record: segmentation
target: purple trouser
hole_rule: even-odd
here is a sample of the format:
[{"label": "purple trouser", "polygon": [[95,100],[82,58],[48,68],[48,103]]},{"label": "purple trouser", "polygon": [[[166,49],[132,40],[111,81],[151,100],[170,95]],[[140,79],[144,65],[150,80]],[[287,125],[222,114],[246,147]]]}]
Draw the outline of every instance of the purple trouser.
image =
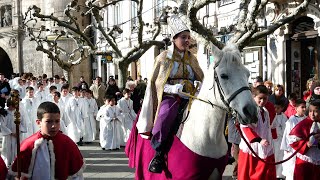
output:
[{"label": "purple trouser", "polygon": [[172,132],[173,128],[176,124],[176,116],[177,116],[180,103],[175,97],[168,96],[164,96],[160,106],[156,122],[152,130],[153,135],[151,140],[151,144],[153,148],[157,151],[165,150],[163,149],[167,147],[163,147],[168,139],[168,138]]}]

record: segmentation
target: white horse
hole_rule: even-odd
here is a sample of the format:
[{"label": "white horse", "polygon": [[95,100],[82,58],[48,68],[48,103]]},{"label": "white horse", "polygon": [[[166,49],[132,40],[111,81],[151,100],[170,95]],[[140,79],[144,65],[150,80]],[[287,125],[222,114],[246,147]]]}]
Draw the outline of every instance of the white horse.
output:
[{"label": "white horse", "polygon": [[[202,100],[195,99],[192,104],[190,112],[188,117],[184,123],[178,137],[174,138],[167,160],[167,170],[160,174],[148,173],[148,164],[153,157],[154,151],[151,147],[149,140],[143,139],[138,135],[135,138],[131,135],[131,142],[126,149],[128,155],[134,151],[134,156],[129,156],[129,163],[136,168],[136,179],[221,179],[226,163],[227,145],[224,134],[225,121],[227,110],[231,109],[237,113],[239,118],[240,123],[245,124],[256,122],[257,106],[252,97],[248,84],[249,71],[244,66],[241,62],[240,51],[233,45],[229,45],[222,50],[215,48],[214,53],[215,58],[214,63],[210,65],[208,70],[205,74],[201,89],[197,97]],[[206,172],[201,172],[201,168]],[[133,130],[132,133],[138,133]],[[196,172],[192,172],[194,168]]]}]

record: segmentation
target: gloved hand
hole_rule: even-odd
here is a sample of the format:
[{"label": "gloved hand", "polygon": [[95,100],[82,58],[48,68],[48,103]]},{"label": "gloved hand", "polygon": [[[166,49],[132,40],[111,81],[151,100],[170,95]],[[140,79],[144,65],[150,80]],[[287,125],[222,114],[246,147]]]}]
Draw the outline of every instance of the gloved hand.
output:
[{"label": "gloved hand", "polygon": [[179,94],[177,93],[182,92],[183,88],[183,85],[181,84],[175,84],[174,86],[173,84],[172,91],[173,94]]}]

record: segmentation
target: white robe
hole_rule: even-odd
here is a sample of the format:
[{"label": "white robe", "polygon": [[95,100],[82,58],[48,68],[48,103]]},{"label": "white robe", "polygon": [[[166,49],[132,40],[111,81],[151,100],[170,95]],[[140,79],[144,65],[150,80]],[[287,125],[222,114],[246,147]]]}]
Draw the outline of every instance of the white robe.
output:
[{"label": "white robe", "polygon": [[[289,134],[294,127],[301,121],[306,118],[306,116],[298,117],[300,116],[293,115],[287,120],[284,131],[283,136],[281,143],[280,149],[283,150],[284,150],[284,155],[283,159],[285,159],[292,155],[292,154],[294,151],[292,147],[289,145],[292,143],[292,139],[290,138]],[[296,155],[289,160],[283,163],[282,164],[283,170],[282,174],[286,176],[286,180],[291,180],[293,179],[294,167],[295,167]]]},{"label": "white robe", "polygon": [[[49,149],[48,142],[47,140],[43,140],[43,141],[36,150],[36,155],[34,164],[32,174],[31,180],[49,180],[53,179],[54,165],[55,167],[55,164],[51,162],[55,160],[51,160],[53,154],[53,158],[54,156],[54,151],[53,149]],[[71,178],[73,180],[83,180],[84,178],[82,173],[76,175]],[[50,155],[51,153],[51,157]]]},{"label": "white robe", "polygon": [[91,142],[95,140],[96,130],[96,123],[95,116],[96,116],[98,111],[98,107],[95,99],[91,98],[90,99],[86,98],[84,98],[85,103],[86,102],[88,110],[88,120],[87,118],[85,122],[84,120],[84,124],[85,132],[83,137],[83,141],[86,142]]},{"label": "white robe", "polygon": [[63,134],[67,135],[67,127],[65,121],[66,116],[64,112],[63,114],[64,110],[63,106],[64,108],[64,105],[63,104],[59,99],[58,103],[54,102],[59,108],[60,110],[60,129],[63,133]]},{"label": "white robe", "polygon": [[[277,139],[273,139],[274,144],[274,148],[275,162],[279,162],[279,161],[283,160],[284,152],[284,151],[280,149],[282,139],[285,128],[286,123],[287,119],[286,115],[283,113],[276,115],[272,124],[271,127],[273,130],[275,127],[277,134]],[[276,165],[276,172],[277,178],[283,178],[284,176],[282,173],[282,164],[278,164],[280,165]]]},{"label": "white robe", "polygon": [[23,140],[30,136],[39,130],[39,126],[36,124],[37,114],[37,109],[39,105],[39,103],[35,97],[33,98],[29,98],[25,97],[20,103],[20,110],[24,119],[25,119],[26,127],[26,133],[23,134],[22,139]]},{"label": "white robe", "polygon": [[[244,125],[240,124],[241,130],[242,131],[244,136],[248,142],[249,142],[247,135],[243,132],[243,128],[251,127],[250,128],[255,132],[263,139],[266,139],[271,144],[268,146],[263,146],[258,142],[254,142],[249,144],[252,148],[260,158],[264,159],[268,157],[273,154],[274,154],[271,131],[270,127],[270,123],[269,114],[265,107],[264,110],[264,117],[265,121],[263,123],[261,112],[258,112],[258,119],[257,124],[250,124]],[[239,148],[245,153],[252,154],[250,155],[254,156],[249,148],[246,144],[242,138],[241,141],[239,145]]]},{"label": "white robe", "polygon": [[124,136],[123,139],[123,143],[122,145],[126,143],[130,135],[131,130],[133,125],[133,121],[135,120],[137,115],[136,114],[133,109],[133,101],[130,99],[126,100],[124,97],[118,101],[118,105],[117,106],[122,110],[123,120],[122,125],[123,123],[123,132]]},{"label": "white robe", "polygon": [[60,100],[59,98],[59,102],[60,106],[58,107],[62,107],[59,109],[61,110],[60,113],[63,118],[64,122],[65,122],[65,126],[68,126],[70,123],[69,119],[67,117],[66,112],[67,114],[66,107],[67,105],[69,100],[73,97],[70,93],[66,96],[61,96]]},{"label": "white robe", "polygon": [[[4,117],[0,115],[0,117],[1,131],[3,136],[2,145],[2,149],[1,156],[7,166],[11,165],[17,153],[17,141],[16,137],[12,136],[11,133],[16,133],[16,126],[14,122],[15,118],[14,116],[15,110],[11,111],[7,110],[8,114]],[[25,128],[23,119],[21,119],[20,122],[20,137],[23,132],[25,132]]]},{"label": "white robe", "polygon": [[36,96],[34,97],[38,99],[37,100],[39,103],[40,104],[43,102],[47,101],[47,99],[48,93],[47,95],[45,91],[36,91],[34,96]]},{"label": "white robe", "polygon": [[97,116],[97,120],[100,121],[100,144],[102,148],[109,149],[113,149],[120,148],[121,142],[121,133],[123,133],[122,129],[121,128],[121,118],[122,120],[121,113],[121,109],[116,106],[102,106],[98,112]]},{"label": "white robe", "polygon": [[67,127],[68,136],[75,142],[79,142],[81,137],[83,137],[84,133],[84,120],[85,122],[88,118],[88,112],[84,102],[82,98],[78,98],[72,97],[68,102],[65,108],[66,108],[66,118],[68,122],[70,122]]}]

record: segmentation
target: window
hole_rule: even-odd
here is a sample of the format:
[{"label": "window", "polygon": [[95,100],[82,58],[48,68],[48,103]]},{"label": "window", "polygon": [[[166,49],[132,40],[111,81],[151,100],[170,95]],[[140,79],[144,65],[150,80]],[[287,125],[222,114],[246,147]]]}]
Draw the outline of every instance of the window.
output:
[{"label": "window", "polygon": [[138,30],[137,29],[137,23],[138,19],[137,14],[137,4],[135,2],[131,2],[131,27],[132,31]]},{"label": "window", "polygon": [[119,5],[116,5],[114,8],[114,25],[118,25],[120,22],[120,9]]},{"label": "window", "polygon": [[159,18],[160,17],[162,13],[162,9],[164,8],[164,0],[155,0],[154,7],[155,5],[155,19]]},{"label": "window", "polygon": [[219,1],[219,6],[224,6],[235,2],[235,0],[223,0]]}]

